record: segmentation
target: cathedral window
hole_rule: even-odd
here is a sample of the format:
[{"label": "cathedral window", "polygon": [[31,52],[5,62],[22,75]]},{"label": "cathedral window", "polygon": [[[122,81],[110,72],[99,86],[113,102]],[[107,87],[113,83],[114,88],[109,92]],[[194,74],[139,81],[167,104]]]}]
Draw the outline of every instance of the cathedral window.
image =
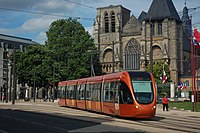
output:
[{"label": "cathedral window", "polygon": [[139,70],[140,68],[140,61],[141,49],[140,45],[135,39],[131,39],[128,43],[125,48],[124,61],[124,69],[127,70]]},{"label": "cathedral window", "polygon": [[112,59],[113,52],[112,49],[109,49],[105,50],[105,51],[103,55],[103,61],[106,62],[110,62],[110,64],[113,60]]},{"label": "cathedral window", "polygon": [[162,35],[162,23],[158,23],[158,35]]},{"label": "cathedral window", "polygon": [[152,35],[155,36],[155,23],[152,23],[151,25]]},{"label": "cathedral window", "polygon": [[115,13],[113,11],[111,14],[111,31],[114,32],[115,32]]},{"label": "cathedral window", "polygon": [[105,33],[108,33],[109,31],[109,21],[108,14],[106,12],[104,16],[105,28]]}]

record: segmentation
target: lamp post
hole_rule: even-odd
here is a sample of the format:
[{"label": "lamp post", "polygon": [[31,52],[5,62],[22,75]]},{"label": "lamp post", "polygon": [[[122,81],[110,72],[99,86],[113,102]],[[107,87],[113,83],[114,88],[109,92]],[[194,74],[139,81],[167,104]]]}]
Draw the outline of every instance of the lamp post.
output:
[{"label": "lamp post", "polygon": [[153,75],[153,51],[152,47],[153,43],[153,38],[152,40],[153,36],[153,31],[152,27],[153,29],[153,25],[151,21],[151,17],[150,20],[150,71]]},{"label": "lamp post", "polygon": [[53,79],[52,80],[54,81],[51,81],[52,87],[50,90],[47,91],[50,91],[48,95],[49,99],[50,98],[53,102],[56,96],[55,95],[55,73],[56,75],[55,70],[56,67],[55,67],[57,59],[55,54],[53,50],[49,50],[49,52],[52,56],[51,55],[53,63],[52,64],[52,73]]},{"label": "lamp post", "polygon": [[6,100],[6,103],[8,103],[8,83],[9,75],[8,77],[9,72],[8,65],[9,65],[8,56],[8,51],[7,49],[6,60],[6,89],[5,94],[6,98],[5,96]]},{"label": "lamp post", "polygon": [[53,84],[52,88],[53,86],[52,95],[52,99],[54,102],[55,94],[55,63],[53,63]]},{"label": "lamp post", "polygon": [[93,63],[93,53],[97,51],[92,50],[88,50],[88,53],[90,53],[90,59],[91,73],[91,77],[96,75],[95,74]]},{"label": "lamp post", "polygon": [[12,95],[12,104],[15,104],[15,100],[16,90],[16,79],[15,66],[15,61],[16,61],[15,57],[16,51],[15,45],[14,43],[14,47],[13,56],[14,54],[13,59],[13,82]]},{"label": "lamp post", "polygon": [[33,95],[33,100],[35,103],[36,91],[35,78],[36,78],[35,73],[35,67],[34,70],[34,79],[33,90],[34,88],[33,92],[34,90]]}]

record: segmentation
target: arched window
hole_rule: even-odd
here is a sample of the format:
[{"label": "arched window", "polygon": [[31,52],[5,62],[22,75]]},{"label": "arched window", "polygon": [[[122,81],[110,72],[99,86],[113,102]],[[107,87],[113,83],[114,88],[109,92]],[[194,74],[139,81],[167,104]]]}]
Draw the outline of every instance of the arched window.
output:
[{"label": "arched window", "polygon": [[153,59],[156,60],[162,60],[163,56],[163,52],[162,52],[160,47],[158,46],[153,46]]},{"label": "arched window", "polygon": [[112,53],[113,55],[112,49],[108,49],[104,51],[103,58],[103,62],[107,62],[111,63],[112,61]]},{"label": "arched window", "polygon": [[115,13],[113,11],[111,14],[111,32],[115,32]]},{"label": "arched window", "polygon": [[140,45],[135,39],[131,39],[127,44],[125,48],[124,61],[124,69],[129,70],[140,70],[140,61],[141,49]]},{"label": "arched window", "polygon": [[109,22],[108,13],[105,13],[104,17],[105,27],[105,33],[108,33],[109,31]]},{"label": "arched window", "polygon": [[162,23],[158,23],[158,35],[162,35]]}]

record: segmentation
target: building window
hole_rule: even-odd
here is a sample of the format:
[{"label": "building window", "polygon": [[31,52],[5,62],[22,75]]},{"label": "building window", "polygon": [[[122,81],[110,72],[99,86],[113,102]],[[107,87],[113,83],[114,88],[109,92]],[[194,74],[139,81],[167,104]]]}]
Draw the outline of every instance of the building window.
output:
[{"label": "building window", "polygon": [[162,35],[162,23],[158,23],[158,35]]},{"label": "building window", "polygon": [[25,52],[26,51],[26,47],[24,45],[20,45],[20,50],[21,52]]},{"label": "building window", "polygon": [[105,50],[105,51],[103,55],[103,62],[107,62],[111,63],[113,60],[112,59],[113,53],[112,49],[109,49]]},{"label": "building window", "polygon": [[135,39],[131,39],[128,43],[126,47],[125,46],[124,62],[124,69],[127,70],[139,70],[140,68],[140,61],[141,49],[140,45]]},{"label": "building window", "polygon": [[106,12],[104,17],[105,27],[105,33],[108,33],[109,31],[109,21],[108,14]]},{"label": "building window", "polygon": [[114,32],[115,32],[115,13],[113,11],[111,14],[111,31]]},{"label": "building window", "polygon": [[4,51],[8,51],[8,44],[3,42],[1,42],[1,49],[2,47]]},{"label": "building window", "polygon": [[155,37],[155,24],[153,23],[152,22],[151,27],[152,33],[151,31],[153,37],[154,35]]},{"label": "building window", "polygon": [[8,53],[9,52],[5,51],[3,53],[3,59],[8,59]]},{"label": "building window", "polygon": [[200,80],[196,80],[197,82],[197,86],[200,86]]}]

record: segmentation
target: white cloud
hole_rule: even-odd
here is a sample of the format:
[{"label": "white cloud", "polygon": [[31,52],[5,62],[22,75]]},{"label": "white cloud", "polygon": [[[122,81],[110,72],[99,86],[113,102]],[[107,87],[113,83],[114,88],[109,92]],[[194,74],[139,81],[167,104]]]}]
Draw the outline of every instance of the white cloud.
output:
[{"label": "white cloud", "polygon": [[93,27],[85,27],[85,30],[88,31],[91,36],[92,36],[93,32]]},{"label": "white cloud", "polygon": [[46,32],[48,29],[51,23],[57,19],[53,18],[50,18],[46,16],[45,17],[39,18],[32,18],[28,20],[25,22],[24,23],[24,24],[17,28],[8,29],[4,28],[0,28],[0,33],[3,34],[11,35],[19,37],[23,37],[28,38],[25,36],[29,36],[29,38],[34,40],[35,41],[39,43],[44,44],[44,43],[46,40]]},{"label": "white cloud", "polygon": [[19,26],[19,30],[23,32],[37,32],[43,30],[47,30],[51,23],[57,19],[54,19],[46,17],[41,17],[43,18],[34,18],[30,19],[24,23],[20,28]]},{"label": "white cloud", "polygon": [[44,31],[40,32],[36,38],[36,41],[41,44],[45,44],[45,42],[47,39],[46,32],[42,32]]},{"label": "white cloud", "polygon": [[62,0],[55,0],[57,1],[53,0],[49,0],[47,1],[43,1],[38,3],[34,5],[33,9],[39,11],[37,10],[45,12],[47,11],[48,13],[52,12],[50,13],[61,13],[63,14],[68,11],[74,8],[75,6],[75,4],[71,3],[67,3],[66,1]]}]

